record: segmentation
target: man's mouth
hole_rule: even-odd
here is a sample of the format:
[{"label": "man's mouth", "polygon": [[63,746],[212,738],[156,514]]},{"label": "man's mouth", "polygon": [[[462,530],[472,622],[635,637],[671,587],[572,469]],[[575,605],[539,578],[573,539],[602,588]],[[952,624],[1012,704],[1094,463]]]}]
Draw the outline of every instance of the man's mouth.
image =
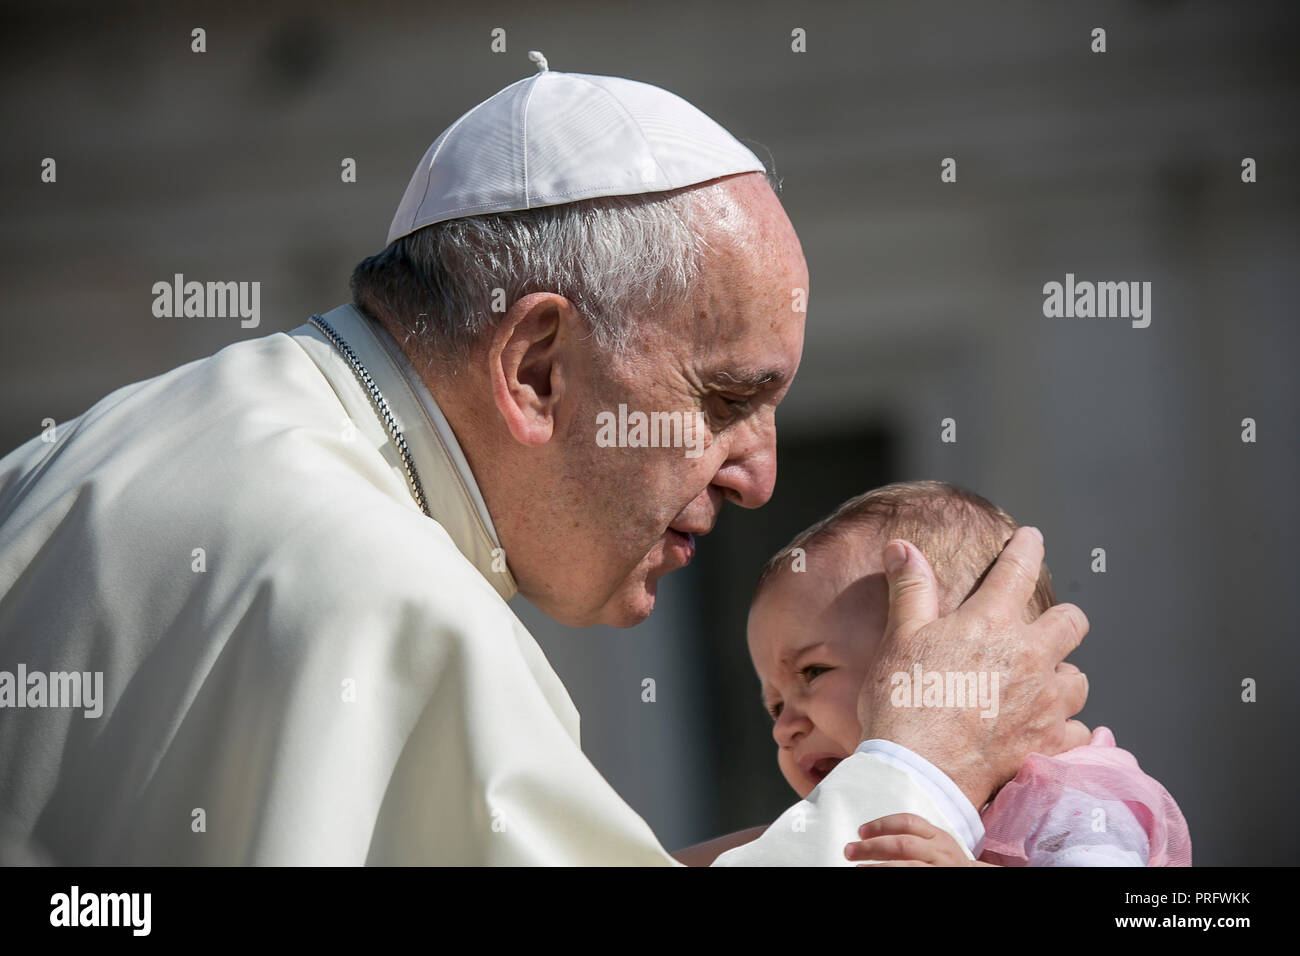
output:
[{"label": "man's mouth", "polygon": [[689,563],[695,553],[696,545],[694,533],[679,531],[670,527],[666,533],[671,548],[682,558],[683,564]]}]

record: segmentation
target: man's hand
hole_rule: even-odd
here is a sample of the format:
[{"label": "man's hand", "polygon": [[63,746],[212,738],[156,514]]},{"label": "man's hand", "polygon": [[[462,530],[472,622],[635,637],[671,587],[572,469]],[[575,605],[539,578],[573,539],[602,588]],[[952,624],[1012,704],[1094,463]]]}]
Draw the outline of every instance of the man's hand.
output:
[{"label": "man's hand", "polygon": [[[864,739],[886,739],[908,748],[945,772],[979,811],[999,786],[1014,777],[1028,753],[1051,755],[1089,743],[1090,731],[1079,721],[1070,719],[1082,709],[1087,699],[1087,676],[1063,660],[1079,645],[1089,628],[1086,616],[1075,604],[1057,604],[1028,625],[1022,616],[1036,585],[1044,552],[1041,534],[1034,528],[1018,528],[978,589],[954,612],[939,619],[937,587],[931,567],[917,548],[898,539],[887,543],[883,555],[890,596],[890,612],[882,644],[868,672],[858,704]],[[966,701],[966,706],[915,707],[892,704],[893,674],[913,675],[915,664],[924,672],[983,674],[992,689],[992,674],[998,673],[996,712],[992,717],[978,702]]]},{"label": "man's hand", "polygon": [[[969,859],[953,837],[920,817],[905,812],[883,817],[862,826],[859,831],[860,841],[846,845],[845,852],[846,858],[852,861],[878,861],[875,865],[888,866],[990,866],[994,865]],[[859,866],[872,865],[866,862],[859,862]]]}]

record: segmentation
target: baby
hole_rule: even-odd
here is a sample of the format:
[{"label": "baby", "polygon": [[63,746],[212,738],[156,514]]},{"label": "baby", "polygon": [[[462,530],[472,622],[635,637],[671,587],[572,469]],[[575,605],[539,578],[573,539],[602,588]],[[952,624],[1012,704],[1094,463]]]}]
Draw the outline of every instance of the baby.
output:
[{"label": "baby", "polygon": [[[942,616],[954,610],[976,587],[1018,525],[1009,515],[978,495],[941,482],[896,483],[856,497],[802,533],[769,561],[758,582],[748,621],[749,648],[774,725],[780,771],[802,799],[843,759],[853,753],[862,738],[857,705],[869,663],[885,629],[890,602],[880,554],[888,541],[900,537],[920,548],[936,574]],[[1175,801],[1159,783],[1142,772],[1132,754],[1117,747],[1109,730],[1100,726],[1089,744],[1051,758],[1031,753],[1016,778],[1003,787],[981,813],[986,836],[976,851],[981,862],[1009,866],[1190,866],[1189,830]],[[927,680],[926,696],[910,686],[915,675],[895,674],[890,695],[901,705],[955,705],[938,699],[938,686]],[[1025,617],[1031,621],[1056,602],[1045,563]],[[927,826],[922,834],[942,849],[936,862],[966,864],[966,857],[946,833]],[[989,674],[964,704],[995,712],[998,683]]]}]

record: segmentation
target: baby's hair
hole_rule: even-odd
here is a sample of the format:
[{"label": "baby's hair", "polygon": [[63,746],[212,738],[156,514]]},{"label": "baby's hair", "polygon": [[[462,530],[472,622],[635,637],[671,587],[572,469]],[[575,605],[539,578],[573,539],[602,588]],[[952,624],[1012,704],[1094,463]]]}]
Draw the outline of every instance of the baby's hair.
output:
[{"label": "baby's hair", "polygon": [[[896,537],[907,540],[920,549],[930,563],[940,590],[940,615],[950,613],[977,588],[1018,526],[1011,516],[977,493],[939,481],[914,481],[889,484],[846,501],[831,514],[807,528],[767,562],[755,587],[755,600],[770,581],[788,563],[795,549],[802,549],[805,557],[822,545],[851,542],[857,533],[874,533],[881,544]],[[1043,563],[1033,596],[1026,607],[1026,618],[1032,620],[1057,602],[1047,564]]]}]

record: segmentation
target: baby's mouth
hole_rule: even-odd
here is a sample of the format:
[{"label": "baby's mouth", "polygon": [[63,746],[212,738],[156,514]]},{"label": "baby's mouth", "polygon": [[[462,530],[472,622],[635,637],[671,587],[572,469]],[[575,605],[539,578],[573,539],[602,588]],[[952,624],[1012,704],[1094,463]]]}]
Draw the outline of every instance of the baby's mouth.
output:
[{"label": "baby's mouth", "polygon": [[816,760],[808,769],[808,775],[814,780],[819,783],[834,769],[843,758],[833,757],[827,757]]}]

